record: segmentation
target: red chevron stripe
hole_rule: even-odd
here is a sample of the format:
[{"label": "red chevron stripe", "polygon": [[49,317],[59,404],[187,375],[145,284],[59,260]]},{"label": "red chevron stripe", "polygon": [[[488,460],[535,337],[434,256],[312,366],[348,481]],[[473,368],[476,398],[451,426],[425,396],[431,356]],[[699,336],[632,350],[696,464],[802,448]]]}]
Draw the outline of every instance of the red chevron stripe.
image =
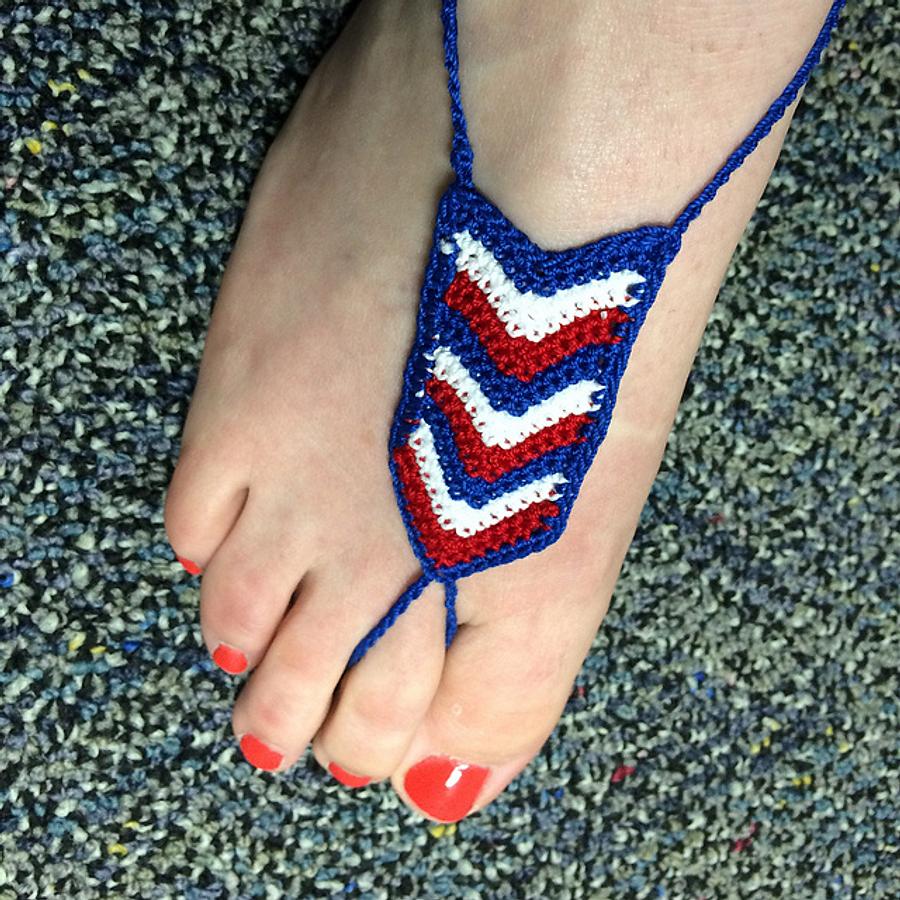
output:
[{"label": "red chevron stripe", "polygon": [[583,426],[592,421],[588,414],[571,415],[527,438],[513,448],[491,447],[484,443],[463,403],[450,385],[433,377],[426,384],[426,389],[450,424],[454,435],[454,440],[467,474],[493,482],[502,475],[554,449],[585,440],[580,435]]},{"label": "red chevron stripe", "polygon": [[562,327],[539,342],[533,342],[524,337],[511,338],[480,287],[464,270],[456,274],[443,297],[449,307],[462,313],[500,371],[528,382],[536,373],[590,344],[614,344],[622,339],[614,333],[614,326],[632,319],[621,309],[597,310]]},{"label": "red chevron stripe", "polygon": [[441,527],[432,509],[430,498],[421,480],[413,450],[406,444],[394,451],[393,456],[401,482],[404,496],[428,558],[438,567],[447,567],[466,562],[508,545],[513,545],[547,528],[544,520],[559,515],[559,506],[554,502],[549,500],[536,503],[468,538],[464,538]]}]

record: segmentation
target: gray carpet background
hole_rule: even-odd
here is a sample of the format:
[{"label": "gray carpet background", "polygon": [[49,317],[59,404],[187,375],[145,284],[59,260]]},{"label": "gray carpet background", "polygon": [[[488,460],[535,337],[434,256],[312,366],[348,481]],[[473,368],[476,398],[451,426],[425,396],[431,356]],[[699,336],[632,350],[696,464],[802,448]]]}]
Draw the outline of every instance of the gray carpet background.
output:
[{"label": "gray carpet background", "polygon": [[898,15],[892,2],[853,2],[796,118],[775,176],[735,258],[701,348],[668,449],[605,623],[559,726],[537,759],[496,804],[454,829],[430,829],[382,785],[348,793],[308,760],[281,776],[256,773],[242,758],[228,726],[237,684],[210,662],[199,637],[197,584],[174,563],[162,527],[162,502],[198,365],[208,315],[257,167],[300,85],[344,20],[341,0],[164,3],[147,0],[81,0],[76,4],[5,0],[0,12],[0,897],[231,898],[895,898],[900,895],[898,785],[897,344],[897,46]]}]

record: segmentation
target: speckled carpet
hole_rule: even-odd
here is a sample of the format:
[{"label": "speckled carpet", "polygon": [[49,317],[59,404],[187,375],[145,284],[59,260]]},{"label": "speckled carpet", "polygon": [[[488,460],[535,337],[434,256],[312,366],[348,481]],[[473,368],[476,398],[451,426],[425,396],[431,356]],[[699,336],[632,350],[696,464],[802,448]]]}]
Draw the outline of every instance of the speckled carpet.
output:
[{"label": "speckled carpet", "polygon": [[162,502],[201,351],[207,317],[257,166],[298,88],[343,20],[341,0],[164,3],[153,0],[8,1],[0,5],[0,544],[0,897],[360,898],[895,898],[899,896],[898,767],[897,357],[897,51],[887,46],[900,21],[892,2],[853,3],[809,89],[768,192],[734,260],[693,372],[670,445],[607,619],[560,724],[540,756],[493,807],[455,828],[429,828],[381,785],[350,794],[308,761],[280,776],[260,775],[244,762],[228,726],[236,684],[210,662],[200,640],[197,585],[173,561],[162,527]]}]

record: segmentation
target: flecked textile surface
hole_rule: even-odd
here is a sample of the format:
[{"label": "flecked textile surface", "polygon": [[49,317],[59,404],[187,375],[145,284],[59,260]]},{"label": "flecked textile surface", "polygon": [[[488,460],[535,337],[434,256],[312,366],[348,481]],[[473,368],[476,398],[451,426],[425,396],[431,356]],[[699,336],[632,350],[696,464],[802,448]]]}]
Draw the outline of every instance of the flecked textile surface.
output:
[{"label": "flecked textile surface", "polygon": [[455,827],[429,827],[382,785],[349,793],[306,758],[283,776],[256,772],[244,761],[229,728],[238,682],[216,669],[200,640],[197,583],[174,563],[162,527],[162,502],[199,360],[206,322],[255,172],[296,91],[347,15],[340,0],[163,3],[153,0],[6,1],[0,5],[0,653],[0,897],[723,898],[890,898],[898,897],[898,652],[896,320],[896,51],[887,47],[900,19],[892,2],[852,3],[801,108],[771,186],[739,249],[704,340],[673,435],[608,616],[559,726],[539,756],[492,807]]}]

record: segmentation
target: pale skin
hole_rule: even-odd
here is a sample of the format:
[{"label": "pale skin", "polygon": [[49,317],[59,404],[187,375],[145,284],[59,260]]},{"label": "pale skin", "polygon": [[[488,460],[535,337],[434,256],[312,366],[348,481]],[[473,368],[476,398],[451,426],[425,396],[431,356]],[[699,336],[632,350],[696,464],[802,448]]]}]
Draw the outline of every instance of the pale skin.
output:
[{"label": "pale skin", "polygon": [[[776,161],[790,116],[784,119],[691,227],[634,347],[610,426],[561,540],[539,554],[464,579],[459,586],[459,634],[445,653],[443,591],[433,584],[364,659],[340,680],[351,650],[420,571],[396,506],[387,463],[387,439],[409,347],[437,198],[452,176],[448,160],[450,128],[437,2],[365,0],[310,80],[264,163],[214,309],[179,459],[166,500],[166,529],[176,553],[202,566],[200,621],[210,654],[222,642],[244,653],[249,678],[232,712],[235,736],[252,735],[283,756],[268,768],[287,770],[311,747],[320,764],[390,783],[411,808],[437,820],[457,819],[488,805],[529,762],[553,729],[611,599],[614,584],[659,463],[702,332],[730,258]],[[500,0],[460,0],[461,79],[475,158],[474,183],[545,249],[567,248],[615,231],[671,221],[751,128],[801,63],[829,8],[826,0],[797,2],[576,0],[562,18],[556,5]],[[489,769],[470,802],[448,809],[406,789],[409,768],[433,755]]]}]

